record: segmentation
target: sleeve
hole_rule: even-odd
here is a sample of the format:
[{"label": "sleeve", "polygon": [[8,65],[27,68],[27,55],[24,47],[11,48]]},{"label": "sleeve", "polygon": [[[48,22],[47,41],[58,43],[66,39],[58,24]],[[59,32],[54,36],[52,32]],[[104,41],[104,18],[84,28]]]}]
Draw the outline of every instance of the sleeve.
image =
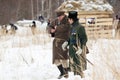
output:
[{"label": "sleeve", "polygon": [[86,32],[84,27],[83,26],[79,28],[79,30],[78,34],[81,44],[82,45],[86,45],[87,39],[88,41],[87,37]]},{"label": "sleeve", "polygon": [[70,27],[71,26],[67,23],[63,24],[58,25],[57,30],[60,32],[64,32],[68,31],[68,30]]},{"label": "sleeve", "polygon": [[52,21],[49,26],[49,27],[54,29],[55,23],[55,21]]}]

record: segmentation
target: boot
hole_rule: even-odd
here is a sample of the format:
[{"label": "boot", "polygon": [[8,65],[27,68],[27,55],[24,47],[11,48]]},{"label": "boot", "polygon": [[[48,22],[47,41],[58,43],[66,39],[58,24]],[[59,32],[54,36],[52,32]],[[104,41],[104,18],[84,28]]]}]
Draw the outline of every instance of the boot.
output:
[{"label": "boot", "polygon": [[68,68],[64,68],[65,72],[65,73],[64,77],[67,78],[69,77],[68,72]]},{"label": "boot", "polygon": [[76,71],[74,71],[74,75],[78,75],[80,74]]},{"label": "boot", "polygon": [[85,76],[83,72],[81,70],[80,74],[81,78],[85,78]]},{"label": "boot", "polygon": [[75,71],[74,74],[75,75],[80,75],[82,79],[83,78],[85,77],[85,76],[83,72],[82,71],[80,72]]},{"label": "boot", "polygon": [[60,72],[60,74],[58,78],[59,79],[60,79],[65,75],[65,71],[62,65],[58,65],[60,66],[57,66]]},{"label": "boot", "polygon": [[69,68],[68,66],[67,71],[71,72],[70,66]]}]

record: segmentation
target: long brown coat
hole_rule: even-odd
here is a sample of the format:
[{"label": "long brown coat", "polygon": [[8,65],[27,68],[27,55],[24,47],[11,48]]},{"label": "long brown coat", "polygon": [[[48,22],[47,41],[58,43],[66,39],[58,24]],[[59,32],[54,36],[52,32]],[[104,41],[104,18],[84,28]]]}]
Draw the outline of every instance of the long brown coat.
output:
[{"label": "long brown coat", "polygon": [[56,59],[60,59],[64,60],[68,59],[68,53],[67,55],[68,51],[69,50],[63,51],[62,48],[62,44],[69,39],[69,35],[70,27],[67,16],[65,16],[60,23],[59,21],[58,23],[58,19],[57,19],[50,24],[50,27],[53,28],[54,28],[55,25],[57,25],[56,31],[55,32],[55,36],[53,37],[55,37],[53,41],[53,64]]}]

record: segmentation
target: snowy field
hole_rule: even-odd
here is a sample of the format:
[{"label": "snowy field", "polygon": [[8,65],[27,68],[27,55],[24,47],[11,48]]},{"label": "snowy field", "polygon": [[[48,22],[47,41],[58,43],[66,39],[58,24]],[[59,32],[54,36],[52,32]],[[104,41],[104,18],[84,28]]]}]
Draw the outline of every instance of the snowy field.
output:
[{"label": "snowy field", "polygon": [[[52,44],[53,38],[51,38],[48,34],[43,32],[44,33],[37,34],[33,36],[27,29],[23,29],[23,27],[20,27],[18,28],[23,30],[17,30],[20,32],[14,36],[4,36],[0,37],[0,80],[58,80],[57,78],[59,74],[59,72],[56,66],[52,64]],[[86,78],[82,79],[78,76],[74,76],[72,72],[69,72],[69,78],[67,79],[63,78],[59,80],[120,80],[120,40],[110,39],[98,39],[96,40],[89,40],[87,44],[87,45],[89,48],[90,53],[88,54],[87,55],[87,59],[88,59],[95,65],[92,65],[88,63],[88,69],[83,73],[85,73],[85,77]],[[29,32],[24,35],[23,32],[23,31],[26,30],[25,32]],[[45,24],[38,24],[45,27],[46,22]]]}]

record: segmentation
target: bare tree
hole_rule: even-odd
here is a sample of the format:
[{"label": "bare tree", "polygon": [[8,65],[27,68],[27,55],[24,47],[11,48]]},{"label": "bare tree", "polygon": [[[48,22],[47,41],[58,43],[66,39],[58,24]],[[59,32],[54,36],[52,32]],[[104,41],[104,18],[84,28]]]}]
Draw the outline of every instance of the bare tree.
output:
[{"label": "bare tree", "polygon": [[31,0],[31,11],[32,19],[34,19],[34,15],[33,8],[33,0]]},{"label": "bare tree", "polygon": [[[67,1],[69,0],[0,0],[0,24],[7,24],[11,21],[15,21],[23,19],[35,19],[33,18],[38,17],[39,14],[42,14],[44,17],[49,18],[51,17],[54,18],[56,17],[55,9],[56,9],[60,6],[62,2]],[[119,15],[120,15],[120,10],[119,3],[120,5],[120,0],[107,0],[113,7],[115,12],[115,16],[116,14]]]}]

